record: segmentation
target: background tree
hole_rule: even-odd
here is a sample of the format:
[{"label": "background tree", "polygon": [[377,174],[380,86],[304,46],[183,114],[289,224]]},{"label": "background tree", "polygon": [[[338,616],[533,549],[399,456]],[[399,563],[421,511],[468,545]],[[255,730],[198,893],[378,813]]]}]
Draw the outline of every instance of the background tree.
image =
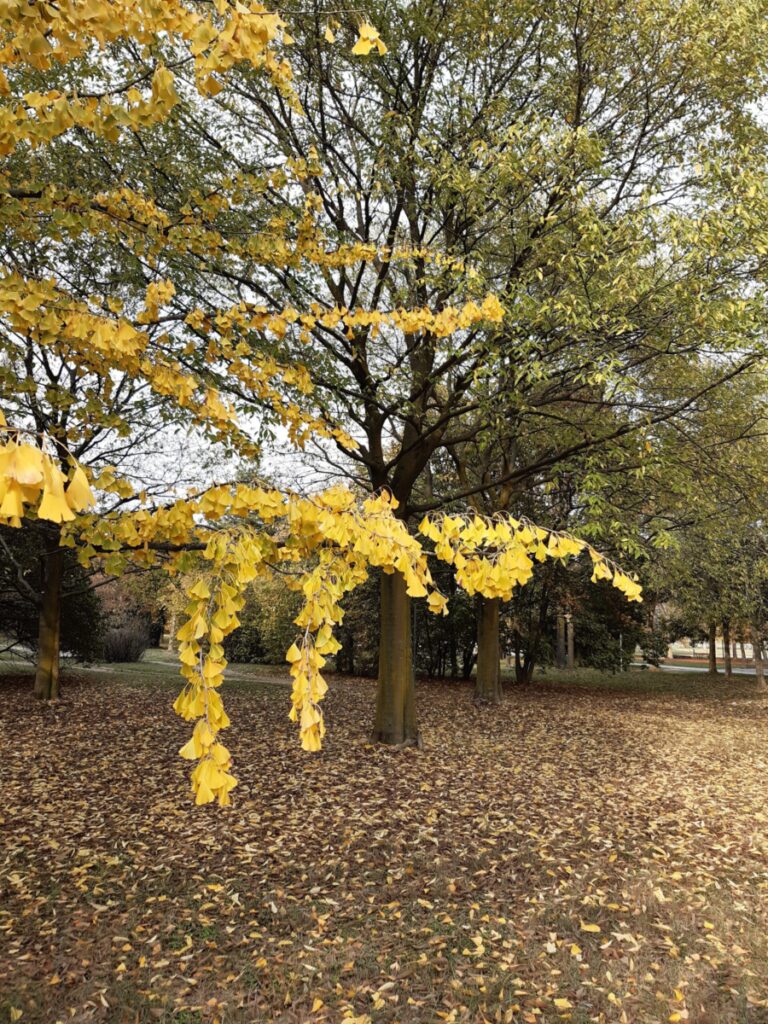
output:
[{"label": "background tree", "polygon": [[[45,573],[46,539],[41,531],[27,524],[23,530],[0,526],[0,617],[3,648],[11,650],[14,656],[35,659],[37,652],[41,598]],[[60,629],[60,650],[85,662],[96,660],[102,653],[103,632],[102,611],[97,592],[92,589],[88,574],[78,562],[74,552],[63,550],[62,555],[62,611]]]}]

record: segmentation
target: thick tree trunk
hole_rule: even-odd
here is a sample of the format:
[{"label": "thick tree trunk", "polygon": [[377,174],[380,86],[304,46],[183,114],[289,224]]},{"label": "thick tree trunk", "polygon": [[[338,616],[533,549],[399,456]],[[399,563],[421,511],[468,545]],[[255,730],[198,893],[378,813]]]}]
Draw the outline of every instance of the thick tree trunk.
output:
[{"label": "thick tree trunk", "polygon": [[416,721],[413,666],[412,655],[411,602],[406,590],[406,581],[400,573],[381,574],[379,669],[376,714],[372,738],[376,741],[388,744],[418,745],[419,737]]},{"label": "thick tree trunk", "polygon": [[756,683],[757,689],[764,690],[766,685],[761,640],[758,629],[752,627],[751,638],[753,648]]},{"label": "thick tree trunk", "polygon": [[731,641],[730,634],[730,623],[728,619],[724,619],[722,624],[724,659],[724,671],[727,679],[732,679]]},{"label": "thick tree trunk", "polygon": [[478,600],[477,633],[477,672],[475,692],[475,699],[481,703],[498,704],[501,698],[499,620],[500,598],[488,599],[481,596]]},{"label": "thick tree trunk", "polygon": [[718,675],[716,641],[716,623],[710,623],[708,631],[708,671],[710,675]]},{"label": "thick tree trunk", "polygon": [[566,666],[566,623],[564,613],[558,610],[556,621],[556,667],[563,670]]},{"label": "thick tree trunk", "polygon": [[64,549],[57,547],[47,552],[43,572],[43,593],[39,621],[38,655],[34,691],[35,696],[44,700],[58,699],[59,693],[61,599]]}]

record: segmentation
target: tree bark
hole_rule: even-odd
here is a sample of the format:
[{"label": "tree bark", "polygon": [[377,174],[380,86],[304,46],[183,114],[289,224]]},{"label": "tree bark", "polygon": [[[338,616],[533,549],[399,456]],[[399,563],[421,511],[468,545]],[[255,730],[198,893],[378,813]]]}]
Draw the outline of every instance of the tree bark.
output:
[{"label": "tree bark", "polygon": [[573,671],[575,667],[574,631],[574,624],[572,616],[570,616],[566,619],[567,633],[567,668],[569,671]]},{"label": "tree bark", "polygon": [[724,619],[722,624],[724,659],[724,671],[726,679],[732,679],[731,639],[730,634],[730,623],[728,619]]},{"label": "tree bark", "polygon": [[374,741],[396,745],[418,745],[420,741],[416,720],[413,664],[412,653],[411,601],[406,591],[407,587],[404,577],[398,572],[391,574],[381,573],[379,670],[376,715],[372,737]]},{"label": "tree bark", "polygon": [[[451,672],[452,678],[456,679],[459,677],[458,654],[458,642],[455,619],[453,615],[449,614],[448,618],[449,632],[449,653]],[[450,576],[449,589],[450,600],[456,595],[457,587],[455,575]]]},{"label": "tree bark", "polygon": [[168,630],[168,636],[167,649],[172,652],[176,650],[177,640],[176,636],[177,628],[177,611],[174,607],[170,615]]},{"label": "tree bark", "polygon": [[338,631],[338,637],[341,647],[337,653],[335,659],[337,671],[345,675],[354,675],[355,664],[354,661],[354,636],[351,629],[344,627]]},{"label": "tree bark", "polygon": [[765,680],[764,666],[761,639],[759,632],[755,627],[752,627],[751,638],[753,648],[754,662],[756,681],[756,688],[759,690],[764,690],[766,685]]},{"label": "tree bark", "polygon": [[471,679],[472,670],[476,661],[475,646],[474,641],[471,646],[466,646],[462,652],[462,662],[461,667],[462,679],[467,680]]},{"label": "tree bark", "polygon": [[718,675],[716,641],[716,623],[710,623],[708,631],[708,671],[710,675]]},{"label": "tree bark", "polygon": [[46,552],[43,574],[43,591],[39,622],[38,652],[34,690],[35,696],[43,700],[56,700],[59,695],[61,599],[64,550],[58,546],[59,536],[58,530],[54,538],[57,546]]},{"label": "tree bark", "polygon": [[478,601],[477,630],[477,672],[475,692],[475,698],[478,702],[498,704],[501,700],[499,621],[500,598],[489,599],[479,596]]},{"label": "tree bark", "polygon": [[457,679],[459,675],[458,660],[458,648],[455,628],[452,626],[449,641],[449,653],[451,676],[453,679]]},{"label": "tree bark", "polygon": [[566,623],[563,611],[558,611],[556,621],[556,667],[563,670],[566,666]]},{"label": "tree bark", "polygon": [[536,662],[535,656],[529,652],[525,652],[521,658],[517,657],[515,668],[517,683],[525,685],[529,684],[532,680]]}]

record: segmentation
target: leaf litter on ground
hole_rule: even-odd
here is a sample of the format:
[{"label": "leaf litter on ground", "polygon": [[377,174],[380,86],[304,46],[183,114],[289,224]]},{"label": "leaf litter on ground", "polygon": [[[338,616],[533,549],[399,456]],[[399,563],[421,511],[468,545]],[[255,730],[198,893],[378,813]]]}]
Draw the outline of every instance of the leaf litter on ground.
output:
[{"label": "leaf litter on ground", "polygon": [[28,696],[29,678],[0,677],[0,726],[4,741],[0,830],[0,1021],[268,1022],[587,1022],[761,1023],[768,1020],[767,700],[743,685],[690,688],[688,696],[547,685],[508,688],[500,708],[477,708],[466,686],[426,683],[416,688],[425,749],[395,750],[367,743],[375,692],[369,680],[335,680],[328,697],[328,736],[322,752],[308,756],[297,745],[282,686],[237,687],[228,696],[234,724],[229,740],[241,782],[231,809],[194,808],[176,751],[186,734],[171,712],[168,686],[92,674],[70,679],[62,701],[46,708]]}]

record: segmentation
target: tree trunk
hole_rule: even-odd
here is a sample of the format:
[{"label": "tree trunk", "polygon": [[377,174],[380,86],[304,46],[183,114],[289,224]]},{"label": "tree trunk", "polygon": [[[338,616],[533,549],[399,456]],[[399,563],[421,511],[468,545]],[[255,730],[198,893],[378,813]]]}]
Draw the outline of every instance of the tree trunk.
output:
[{"label": "tree trunk", "polygon": [[724,619],[722,623],[724,658],[724,668],[725,676],[728,680],[732,678],[731,640],[730,635],[730,624],[728,619]]},{"label": "tree trunk", "polygon": [[716,641],[716,623],[710,623],[708,631],[708,674],[718,676]]},{"label": "tree trunk", "polygon": [[419,736],[416,721],[412,648],[411,601],[406,592],[407,586],[403,576],[398,572],[391,574],[381,573],[379,674],[375,723],[372,737],[374,741],[398,745],[419,745]]},{"label": "tree trunk", "polygon": [[566,623],[563,611],[558,611],[556,621],[556,667],[563,670],[566,666]]},{"label": "tree trunk", "polygon": [[575,667],[574,633],[574,624],[572,616],[568,616],[566,620],[567,630],[567,668],[569,671],[573,671]]},{"label": "tree trunk", "polygon": [[[39,622],[39,641],[34,693],[36,697],[45,700],[57,699],[59,695],[60,639],[61,601],[64,550],[57,546],[46,553],[43,574],[43,591]],[[58,546],[59,535],[57,531],[55,539]]]},{"label": "tree trunk", "polygon": [[335,657],[336,670],[340,673],[346,675],[354,675],[354,635],[351,629],[347,627],[342,627],[338,632],[337,636],[341,646]]},{"label": "tree trunk", "polygon": [[533,655],[528,653],[524,653],[522,659],[518,658],[515,666],[516,672],[516,679],[517,683],[525,685],[529,684],[532,680],[536,661]]},{"label": "tree trunk", "polygon": [[756,681],[756,688],[759,690],[765,690],[765,678],[761,639],[758,630],[754,627],[752,627],[750,639],[752,643]]},{"label": "tree trunk", "polygon": [[475,643],[473,642],[471,646],[466,646],[462,652],[462,660],[461,669],[462,677],[465,681],[470,679],[476,658],[475,651]]},{"label": "tree trunk", "polygon": [[746,662],[746,650],[744,641],[742,640],[740,643],[740,647],[741,659]]},{"label": "tree trunk", "polygon": [[499,622],[500,598],[490,599],[479,596],[478,601],[477,634],[477,672],[475,692],[475,699],[481,703],[498,704],[501,699]]},{"label": "tree trunk", "polygon": [[[452,677],[456,680],[459,676],[458,649],[458,640],[456,626],[455,616],[449,612],[448,620],[449,634],[449,653],[451,672]],[[458,588],[456,582],[455,575],[450,575],[449,590],[449,606],[451,600],[456,594]]]},{"label": "tree trunk", "polygon": [[177,647],[177,641],[176,634],[178,626],[177,625],[177,621],[178,617],[177,610],[173,608],[170,615],[168,630],[167,650],[172,651],[176,651]]}]

